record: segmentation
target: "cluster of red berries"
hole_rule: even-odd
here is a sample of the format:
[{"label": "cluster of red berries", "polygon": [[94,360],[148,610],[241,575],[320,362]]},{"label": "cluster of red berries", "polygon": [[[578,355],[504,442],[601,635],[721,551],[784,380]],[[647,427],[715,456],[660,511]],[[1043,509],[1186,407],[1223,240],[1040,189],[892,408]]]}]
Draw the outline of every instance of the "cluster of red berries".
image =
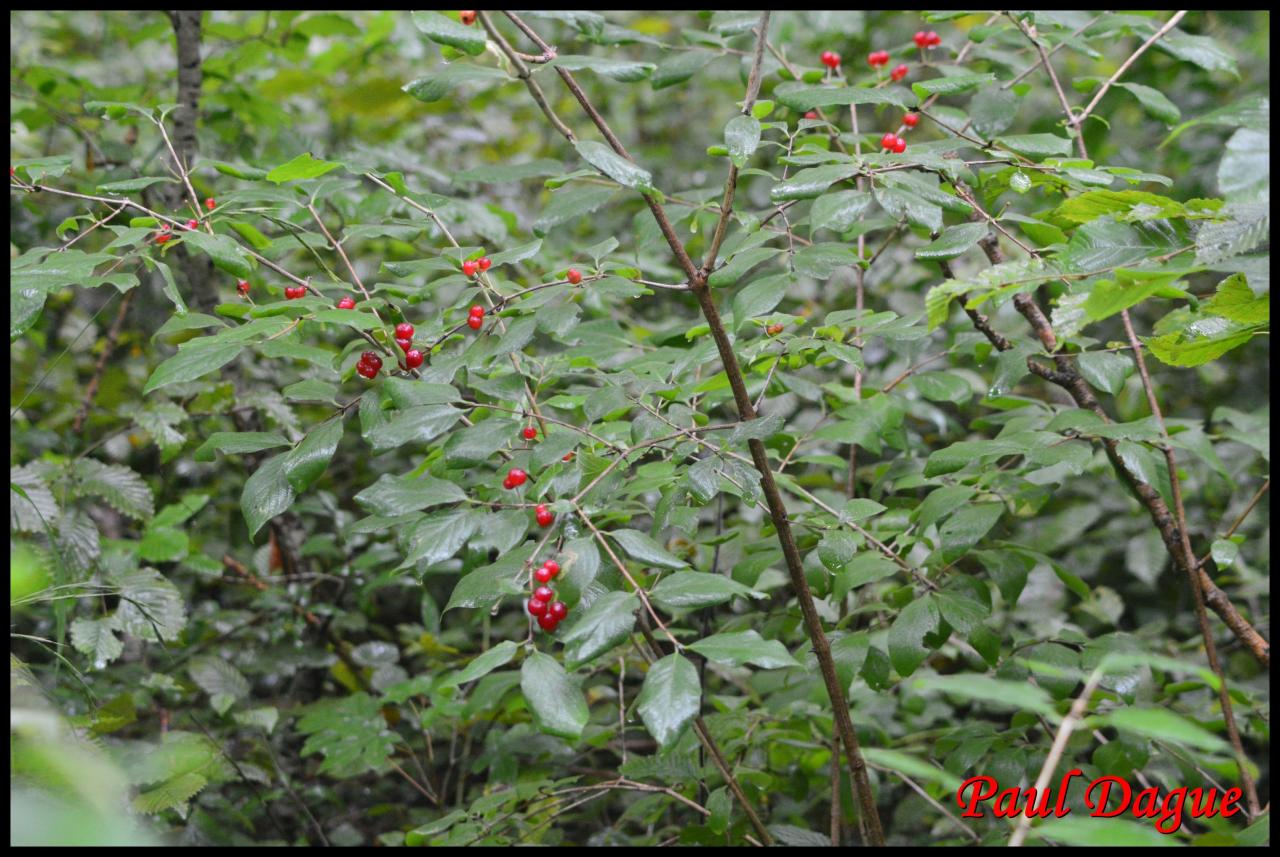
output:
[{"label": "cluster of red berries", "polygon": [[486,256],[473,260],[465,260],[462,264],[462,272],[468,277],[475,277],[478,272],[486,272],[491,266],[491,260]]},{"label": "cluster of red berries", "polygon": [[913,35],[913,40],[920,49],[926,49],[941,45],[941,38],[937,32],[933,31],[918,31]]},{"label": "cluster of red berries", "polygon": [[470,328],[474,330],[479,330],[482,326],[485,313],[484,307],[477,305],[473,305],[470,309],[467,323]]},{"label": "cluster of red berries", "polygon": [[509,490],[524,484],[528,478],[527,473],[521,469],[512,467],[509,471],[503,482],[503,487]]},{"label": "cluster of red berries", "polygon": [[582,275],[576,268],[569,268],[566,273],[566,278],[569,284],[574,285],[579,285],[582,281]]},{"label": "cluster of red berries", "polygon": [[459,11],[459,20],[465,25],[469,26],[473,25],[477,18],[477,12],[473,10],[466,10],[464,11]]},{"label": "cluster of red berries", "polygon": [[535,508],[535,518],[539,526],[544,528],[549,526],[555,521],[555,516],[545,504],[538,504]]},{"label": "cluster of red berries", "polygon": [[890,71],[890,76],[893,81],[899,81],[907,75],[909,70],[907,64],[900,64]]},{"label": "cluster of red berries", "polygon": [[537,618],[539,626],[548,632],[553,632],[560,622],[567,617],[569,610],[562,601],[555,600],[555,592],[547,585],[560,571],[560,565],[553,560],[548,560],[540,568],[535,571],[534,576],[540,584],[533,592],[526,605],[528,613]]},{"label": "cluster of red berries", "polygon": [[[396,343],[405,354],[403,367],[407,369],[414,369],[420,367],[425,359],[424,354],[419,349],[413,348],[412,341],[415,331],[414,325],[406,322],[400,322],[394,329]],[[349,297],[343,300],[351,300]],[[354,306],[354,300],[351,305]]]},{"label": "cluster of red berries", "polygon": [[822,64],[832,69],[838,68],[841,62],[841,58],[839,54],[831,51],[824,51],[820,57]]},{"label": "cluster of red berries", "polygon": [[307,292],[307,288],[304,286],[298,285],[300,286],[286,286],[284,290],[285,298],[290,300],[303,298]]},{"label": "cluster of red berries", "polygon": [[350,310],[356,308],[356,302],[351,296],[344,296],[337,301],[335,305],[337,309],[344,310]]},{"label": "cluster of red berries", "polygon": [[368,379],[374,378],[378,373],[382,366],[382,361],[373,351],[365,351],[362,354],[356,368],[358,374]]},{"label": "cluster of red berries", "polygon": [[882,50],[870,52],[867,58],[867,62],[869,66],[876,68],[887,65],[890,60],[890,56],[889,52]]},{"label": "cluster of red berries", "polygon": [[161,245],[168,242],[173,237],[171,233],[172,228],[170,224],[166,223],[162,223],[159,232],[155,237],[155,243]]},{"label": "cluster of red berries", "polygon": [[906,148],[906,143],[905,139],[891,132],[887,132],[880,140],[882,149],[896,153],[903,153]]},{"label": "cluster of red berries", "polygon": [[775,323],[767,326],[766,331],[768,335],[775,336],[781,333],[784,329],[784,325],[780,323]]}]

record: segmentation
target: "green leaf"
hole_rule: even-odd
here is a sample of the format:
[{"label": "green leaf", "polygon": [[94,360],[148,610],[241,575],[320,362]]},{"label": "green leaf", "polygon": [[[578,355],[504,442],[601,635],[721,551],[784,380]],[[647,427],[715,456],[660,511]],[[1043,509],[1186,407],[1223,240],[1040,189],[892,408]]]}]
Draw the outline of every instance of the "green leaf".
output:
[{"label": "green leaf", "polygon": [[171,527],[151,525],[147,528],[138,546],[139,559],[149,562],[172,562],[185,558],[189,552],[189,539],[186,533]]},{"label": "green leaf", "polygon": [[587,704],[578,686],[555,659],[540,652],[533,652],[524,662],[521,672],[521,689],[538,729],[549,734],[569,740],[576,740],[580,737],[588,719]]},{"label": "green leaf", "polygon": [[795,281],[790,274],[782,273],[755,279],[734,296],[732,307],[734,325],[740,326],[746,321],[769,313],[777,306]]},{"label": "green leaf", "polygon": [[697,669],[688,660],[677,654],[670,654],[650,666],[636,701],[637,709],[647,729],[663,750],[671,745],[698,714],[701,702],[701,689]]},{"label": "green leaf", "polygon": [[1065,155],[1070,154],[1072,144],[1070,139],[1058,136],[1054,134],[1041,133],[998,137],[994,142],[998,145],[1019,153],[1029,155]]},{"label": "green leaf", "polygon": [[906,605],[895,619],[889,630],[888,639],[889,655],[894,668],[903,677],[910,676],[929,654],[929,650],[923,643],[923,638],[937,629],[940,617],[932,598],[924,596],[916,598]]},{"label": "green leaf", "polygon": [[1238,70],[1235,58],[1212,38],[1207,36],[1195,36],[1175,28],[1154,44],[1157,48],[1177,58],[1194,64],[1210,72],[1221,71],[1238,76]]},{"label": "green leaf", "polygon": [[236,667],[224,658],[210,655],[198,655],[188,662],[187,671],[191,678],[211,699],[211,703],[218,714],[224,714],[235,702],[248,696],[250,692],[249,683]]},{"label": "green leaf", "polygon": [[918,98],[923,100],[933,95],[945,96],[974,89],[984,84],[995,80],[995,74],[986,73],[982,74],[966,74],[947,77],[941,77],[912,84],[911,88]]},{"label": "green leaf", "polygon": [[518,650],[516,643],[510,640],[504,640],[476,657],[463,669],[452,674],[442,682],[442,687],[451,687],[472,682],[486,675],[511,661]]},{"label": "green leaf", "polygon": [[605,144],[589,140],[581,140],[575,143],[575,147],[582,158],[602,173],[624,186],[646,193],[653,191],[651,174],[631,161],[617,154]]},{"label": "green leaf", "polygon": [[841,190],[822,194],[815,200],[810,211],[810,221],[811,231],[824,228],[839,232],[847,231],[862,217],[872,201],[871,195],[865,191],[853,190]]},{"label": "green leaf", "polygon": [[800,665],[780,641],[763,639],[756,630],[717,634],[690,644],[688,648],[715,662],[738,666],[750,663],[764,669],[776,669]]},{"label": "green leaf", "polygon": [[611,590],[598,597],[560,638],[565,645],[565,657],[567,662],[575,664],[585,663],[610,650],[627,639],[633,631],[636,619],[635,612],[640,606],[640,600],[633,594]]},{"label": "green leaf", "polygon": [[252,538],[266,522],[287,510],[292,504],[296,495],[287,478],[287,469],[289,462],[289,453],[274,456],[262,463],[246,481],[241,496],[241,508]]},{"label": "green leaf", "polygon": [[636,530],[623,529],[609,532],[608,535],[615,539],[627,554],[633,558],[647,565],[659,568],[678,569],[687,567],[687,563],[672,555],[647,534]]},{"label": "green leaf", "polygon": [[484,29],[479,26],[467,26],[436,11],[413,11],[412,20],[417,29],[428,36],[434,42],[456,48],[472,56],[478,56],[486,50],[487,39]]},{"label": "green leaf", "polygon": [[363,692],[358,692],[341,699],[320,701],[298,720],[297,729],[308,737],[300,753],[303,757],[319,753],[325,757],[317,772],[340,778],[350,778],[385,769],[399,737],[387,728],[380,701]]},{"label": "green leaf", "polygon": [[726,125],[724,131],[725,144],[728,149],[730,158],[735,166],[742,168],[750,158],[758,146],[761,138],[761,127],[759,121],[752,117],[739,114],[732,118]]},{"label": "green leaf", "polygon": [[100,193],[117,194],[125,194],[139,191],[158,183],[174,183],[174,178],[162,177],[140,177],[132,179],[110,182],[99,185],[96,190]]},{"label": "green leaf", "polygon": [[313,430],[292,450],[285,454],[286,462],[284,469],[288,483],[295,492],[303,492],[322,474],[335,453],[343,433],[343,419],[339,417],[322,424]]},{"label": "green leaf", "polygon": [[428,476],[418,478],[408,477],[399,477],[383,474],[374,484],[355,495],[355,501],[373,514],[396,515],[419,510],[432,506],[460,502],[466,499],[465,493],[454,483]]},{"label": "green leaf", "polygon": [[103,619],[93,619],[78,617],[70,624],[70,639],[74,648],[92,659],[94,669],[103,669],[123,653],[123,641],[115,635],[118,625],[114,617]]},{"label": "green leaf", "polygon": [[194,460],[206,462],[215,460],[217,451],[227,454],[242,454],[258,452],[267,449],[289,445],[289,441],[280,434],[264,432],[214,432],[194,453]]},{"label": "green leaf", "polygon": [[1035,835],[1064,845],[1110,847],[1138,847],[1173,846],[1178,844],[1178,840],[1157,831],[1150,821],[1136,822],[1121,818],[1074,816],[1047,820],[1033,829]]},{"label": "green leaf", "polygon": [[70,488],[73,497],[92,496],[99,497],[118,512],[138,520],[150,519],[154,513],[154,498],[150,487],[136,472],[122,465],[108,465],[91,458],[81,458],[76,460],[70,471],[73,478]]},{"label": "green leaf", "polygon": [[818,108],[841,107],[857,104],[884,104],[906,109],[914,105],[915,101],[909,93],[900,87],[890,87],[869,88],[841,86],[811,86],[797,82],[789,82],[778,85],[773,92],[775,99],[792,110],[804,112]]},{"label": "green leaf", "polygon": [[492,564],[472,570],[465,574],[454,588],[449,601],[443,612],[455,609],[488,608],[505,596],[520,595],[526,591],[522,584],[527,581],[527,572],[523,566],[534,548],[531,544],[503,554]]},{"label": "green leaf", "polygon": [[1136,97],[1149,116],[1171,125],[1178,122],[1181,118],[1180,109],[1159,90],[1142,84],[1117,82],[1116,86],[1128,91]]},{"label": "green leaf", "polygon": [[168,385],[195,380],[216,371],[236,358],[245,347],[244,342],[226,342],[208,337],[190,341],[180,347],[177,353],[157,366],[142,389],[143,396]]},{"label": "green leaf", "polygon": [[534,233],[541,236],[551,229],[561,224],[566,223],[591,213],[609,201],[616,192],[614,188],[589,186],[569,185],[552,193],[550,201],[542,210],[533,227]]},{"label": "green leaf", "polygon": [[788,200],[813,198],[822,194],[835,182],[850,178],[858,173],[859,167],[855,164],[833,164],[820,166],[799,171],[789,179],[779,182],[770,191],[770,200],[775,203]]},{"label": "green leaf", "polygon": [[606,77],[623,82],[635,82],[646,79],[656,68],[655,64],[597,56],[573,55],[560,55],[549,64],[571,71],[587,70]]},{"label": "green leaf", "polygon": [[683,609],[705,607],[723,603],[737,596],[762,597],[761,593],[757,593],[746,586],[726,576],[706,572],[688,571],[678,571],[664,578],[650,591],[651,600],[668,609]]},{"label": "green leaf", "polygon": [[1222,317],[1241,324],[1260,324],[1269,322],[1269,293],[1259,297],[1255,296],[1244,275],[1237,273],[1220,282],[1213,297],[1201,306],[1203,312]]},{"label": "green leaf", "polygon": [[459,86],[474,84],[488,86],[498,82],[509,82],[515,80],[501,69],[494,67],[462,62],[455,62],[440,66],[428,74],[413,80],[403,86],[402,90],[418,100],[429,103],[443,99]]},{"label": "green leaf", "polygon": [[278,184],[293,181],[306,180],[320,177],[341,166],[340,162],[333,162],[316,159],[309,153],[304,152],[290,161],[271,170],[265,176],[266,180]]},{"label": "green leaf", "polygon": [[958,698],[1038,713],[1052,720],[1057,720],[1057,714],[1048,693],[1040,687],[1024,683],[1003,680],[981,675],[968,674],[964,675],[933,675],[917,679],[912,683],[918,689],[941,691]]},{"label": "green leaf", "polygon": [[478,510],[464,507],[459,507],[425,516],[407,529],[402,529],[397,536],[405,554],[399,568],[408,568],[418,565],[431,566],[451,557],[472,537],[483,522],[484,514]]},{"label": "green leaf", "polygon": [[949,227],[941,236],[929,244],[914,251],[916,258],[927,260],[947,260],[960,256],[974,246],[987,234],[988,228],[985,223],[966,223]]},{"label": "green leaf", "polygon": [[705,67],[717,56],[713,53],[705,50],[673,51],[657,65],[650,78],[651,86],[655,91],[679,84],[691,78]]},{"label": "green leaf", "polygon": [[1131,358],[1122,354],[1100,351],[1082,353],[1076,356],[1076,362],[1082,376],[1092,387],[1117,396],[1123,388],[1126,380],[1132,373],[1135,367]]}]

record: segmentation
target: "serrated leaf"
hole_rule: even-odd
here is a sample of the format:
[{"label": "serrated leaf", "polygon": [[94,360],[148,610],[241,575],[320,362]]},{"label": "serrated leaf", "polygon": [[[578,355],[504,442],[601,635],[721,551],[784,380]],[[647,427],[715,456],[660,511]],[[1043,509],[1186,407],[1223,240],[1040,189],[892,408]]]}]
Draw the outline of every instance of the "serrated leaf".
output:
[{"label": "serrated leaf", "polygon": [[341,699],[317,703],[297,723],[298,730],[308,736],[301,753],[303,757],[319,753],[325,757],[318,771],[341,779],[384,770],[399,737],[386,726],[380,701],[363,692],[358,692]]},{"label": "serrated leaf", "polygon": [[290,445],[285,437],[276,433],[260,432],[214,432],[194,453],[194,460],[199,461],[215,461],[217,451],[227,454],[247,454],[277,447]]},{"label": "serrated leaf", "polygon": [[119,512],[139,520],[149,519],[154,513],[154,499],[150,488],[139,475],[127,467],[116,465],[107,465],[94,459],[85,458],[76,460],[70,471],[73,477],[72,492],[74,496],[95,496],[102,499]]},{"label": "serrated leaf", "polygon": [[910,676],[929,654],[929,650],[923,643],[923,637],[937,629],[939,617],[935,604],[929,596],[917,597],[906,605],[895,619],[889,631],[888,638],[889,655],[895,670],[903,677]]},{"label": "serrated leaf", "polygon": [[753,117],[739,114],[732,118],[726,125],[724,131],[724,137],[731,161],[739,168],[743,167],[758,147],[761,137],[761,127],[759,121]]}]

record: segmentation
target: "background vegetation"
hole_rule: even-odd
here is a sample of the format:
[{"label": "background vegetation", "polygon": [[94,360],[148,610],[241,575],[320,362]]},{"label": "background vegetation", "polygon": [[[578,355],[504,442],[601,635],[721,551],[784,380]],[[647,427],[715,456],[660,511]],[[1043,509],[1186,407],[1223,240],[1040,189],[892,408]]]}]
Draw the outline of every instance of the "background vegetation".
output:
[{"label": "background vegetation", "polygon": [[[1269,840],[1269,15],[1257,12],[872,12],[484,13],[469,27],[453,12],[16,12],[11,14],[11,834],[12,843],[355,844],[1001,844],[1006,842],[1260,844]],[[1077,786],[1065,820],[959,819],[953,798],[959,781],[981,773],[1025,788],[1076,767],[1150,787],[1242,787],[1244,812],[1156,834],[1151,819],[1086,819]],[[568,619],[547,634],[524,611],[532,569],[553,558]],[[392,326],[410,322],[425,365],[400,372]],[[384,361],[373,381],[354,371],[365,350]],[[500,487],[512,466],[531,475],[518,489]],[[465,324],[470,305],[487,308],[479,331]],[[940,45],[918,49],[915,32],[937,31]],[[469,277],[461,263],[485,257],[493,266]],[[883,151],[885,133],[903,137],[905,152]]]}]

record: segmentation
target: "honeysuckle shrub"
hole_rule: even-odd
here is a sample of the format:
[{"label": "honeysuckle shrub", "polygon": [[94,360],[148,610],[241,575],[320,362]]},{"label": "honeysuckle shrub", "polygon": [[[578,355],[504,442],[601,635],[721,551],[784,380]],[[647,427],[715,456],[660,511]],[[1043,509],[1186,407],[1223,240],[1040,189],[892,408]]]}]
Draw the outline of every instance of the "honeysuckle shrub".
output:
[{"label": "honeysuckle shrub", "polygon": [[[1265,12],[478,12],[275,12],[16,12],[11,14],[11,805],[15,842],[240,844],[968,844],[1265,843],[1269,800],[1269,37]],[[1189,819],[1167,836],[1145,818],[1084,818],[1083,785],[1106,774],[1163,792],[1182,786],[1250,791],[1235,817]],[[1024,789],[1077,767],[1066,819],[958,818],[956,788],[973,775]],[[547,633],[525,607],[544,561],[568,617]],[[423,365],[409,370],[393,327],[406,322]]]}]

